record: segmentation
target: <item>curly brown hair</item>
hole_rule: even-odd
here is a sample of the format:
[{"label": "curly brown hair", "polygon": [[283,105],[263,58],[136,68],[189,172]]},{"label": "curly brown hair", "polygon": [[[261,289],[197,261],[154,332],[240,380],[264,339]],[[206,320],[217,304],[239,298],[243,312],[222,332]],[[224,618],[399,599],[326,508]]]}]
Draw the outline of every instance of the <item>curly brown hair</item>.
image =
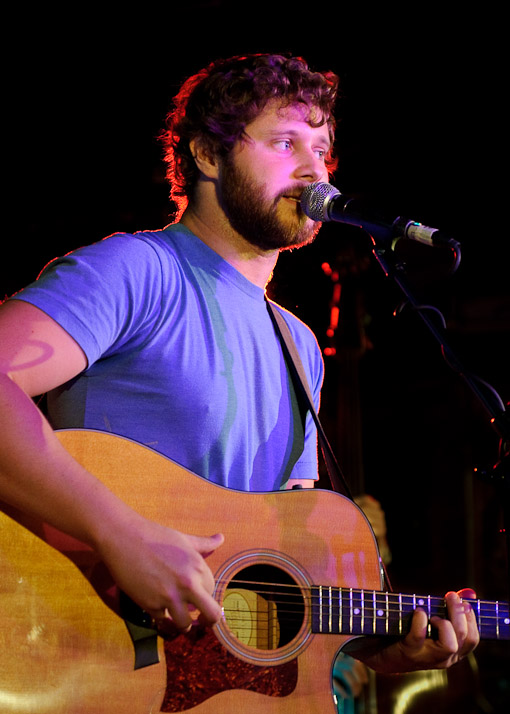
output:
[{"label": "curly brown hair", "polygon": [[[214,156],[225,157],[244,133],[245,127],[259,115],[269,100],[277,99],[284,105],[298,103],[319,109],[319,121],[313,125],[311,112],[309,120],[312,126],[327,123],[333,144],[335,125],[333,113],[338,87],[338,77],[332,72],[313,72],[302,58],[270,54],[256,54],[215,61],[185,81],[174,100],[174,108],[166,117],[166,129],[160,136],[164,149],[164,157],[167,164],[167,177],[171,186],[171,197],[176,204],[180,216],[192,194],[199,172],[190,149],[190,142],[197,139]],[[330,173],[337,167],[332,150],[325,161]]]}]

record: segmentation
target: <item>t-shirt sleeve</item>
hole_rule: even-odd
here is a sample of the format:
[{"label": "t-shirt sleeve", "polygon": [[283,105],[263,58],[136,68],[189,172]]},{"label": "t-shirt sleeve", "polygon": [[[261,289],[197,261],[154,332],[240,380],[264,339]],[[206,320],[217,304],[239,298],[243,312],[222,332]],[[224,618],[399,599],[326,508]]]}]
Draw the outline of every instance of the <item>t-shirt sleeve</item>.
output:
[{"label": "t-shirt sleeve", "polygon": [[115,234],[97,243],[79,249],[49,263],[36,281],[11,298],[29,302],[50,316],[73,337],[83,350],[87,358],[89,368],[97,359],[144,341],[160,311],[161,291],[161,266],[156,252],[150,245],[134,236],[126,234]]}]

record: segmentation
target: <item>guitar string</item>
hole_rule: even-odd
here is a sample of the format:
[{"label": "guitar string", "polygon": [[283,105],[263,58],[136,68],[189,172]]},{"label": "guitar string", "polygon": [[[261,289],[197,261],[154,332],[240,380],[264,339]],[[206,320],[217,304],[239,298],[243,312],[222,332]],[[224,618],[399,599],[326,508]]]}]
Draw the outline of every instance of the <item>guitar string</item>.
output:
[{"label": "guitar string", "polygon": [[[411,604],[424,607],[429,603],[433,605],[431,615],[444,614],[446,610],[444,598],[414,595],[399,595],[377,591],[373,591],[343,588],[335,588],[331,592],[331,605],[333,609],[345,608],[347,612],[356,608],[360,610],[359,617],[362,611],[366,617],[370,618],[372,613],[382,609],[384,615],[378,616],[382,619],[386,615],[411,614],[415,608]],[[273,603],[279,606],[278,613],[295,614],[300,613],[305,603],[312,604],[313,594],[305,594],[301,602],[286,600],[281,597],[273,597],[275,594],[273,590],[266,590],[258,589],[254,592],[260,595],[268,595]],[[486,626],[490,620],[503,622],[503,618],[508,615],[504,606],[499,614],[494,614],[495,608],[503,603],[470,599],[464,599],[470,603],[474,603],[473,608],[478,617],[483,619],[482,625]],[[238,583],[252,585],[262,585],[270,587],[292,588],[300,591],[293,597],[298,598],[308,588],[282,583],[259,583],[251,581],[233,580],[229,583]],[[341,597],[344,593],[348,597],[361,594],[362,591],[369,596],[362,601],[350,602]],[[373,594],[383,597],[383,602],[376,600],[375,608],[371,598]],[[330,607],[325,595],[323,606],[327,611]],[[282,609],[283,606],[296,607],[295,611]],[[393,604],[399,603],[399,607],[388,607],[387,602]],[[226,612],[231,611],[227,607]],[[256,610],[250,612],[261,612]]]},{"label": "guitar string", "polygon": [[[227,625],[238,633],[251,632],[254,628],[274,627],[275,621],[285,627],[303,622],[303,617],[296,618],[296,613],[283,613],[279,610],[271,619],[266,612],[254,611],[250,610],[249,614],[241,613],[237,610],[226,612]],[[359,621],[347,624],[346,620],[351,619],[347,616],[333,625],[328,623],[321,632],[325,634],[354,634],[358,633],[367,635],[397,634],[394,626],[387,631],[374,630],[374,622],[369,616],[363,624]],[[508,639],[502,631],[496,639]],[[483,633],[488,638],[488,628],[485,622],[482,629],[487,630]],[[383,616],[379,620],[384,629],[386,624]],[[255,627],[252,618],[256,617]]]},{"label": "guitar string", "polygon": [[[396,608],[387,607],[381,604],[374,606],[373,603],[349,603],[346,601],[341,601],[337,599],[331,601],[331,608],[333,612],[342,606],[347,611],[359,610],[369,617],[374,612],[380,611],[388,615],[408,614],[413,612],[415,608],[410,606],[407,608]],[[484,619],[484,622],[492,620],[503,623],[505,618],[505,613],[497,615],[490,611],[479,611],[475,610],[475,614]],[[273,599],[270,601],[277,605],[283,607],[295,607],[296,612],[300,610],[301,603],[298,604],[280,599]],[[446,613],[441,609],[434,608],[431,612],[432,616],[437,615],[441,616]],[[325,602],[322,609],[327,612],[329,609],[329,603]],[[425,609],[425,605],[418,604],[417,607]],[[306,603],[305,599],[302,603]]]},{"label": "guitar string", "polygon": [[[408,608],[387,607],[382,605],[374,607],[372,603],[356,604],[350,604],[344,601],[336,600],[331,603],[333,613],[342,606],[348,612],[357,610],[369,617],[374,613],[380,611],[386,615],[410,614],[417,608],[409,606]],[[476,616],[483,619],[484,625],[491,621],[505,623],[505,617],[508,621],[508,616],[504,613],[495,615],[493,610],[488,611],[474,609]],[[298,604],[279,599],[270,600],[277,606],[295,607],[296,612],[300,611]],[[430,612],[431,616],[443,616],[446,614],[443,608],[439,609],[435,608]],[[329,609],[329,604],[324,602],[322,610],[327,612]],[[425,605],[419,604],[416,606],[425,609]],[[382,617],[382,615],[377,616]]]},{"label": "guitar string", "polygon": [[[290,623],[302,622],[304,618],[302,613],[290,610],[282,610],[278,607],[277,614],[273,615],[269,615],[267,610],[262,611],[258,609],[249,609],[248,613],[234,609],[231,610],[227,608],[224,612],[226,616],[227,624],[239,631],[246,625],[246,629],[252,630],[253,626],[253,616],[257,616],[257,626],[269,625],[273,617],[280,623],[286,625]],[[374,626],[374,621],[370,614],[365,611],[364,614],[365,622],[361,623],[361,612],[356,616],[359,620],[352,622],[345,629],[345,633],[360,631],[364,634],[371,634]],[[329,624],[323,629],[328,632],[340,634],[346,620],[352,620],[351,614],[345,613],[333,627]],[[486,635],[489,628],[487,620],[496,619],[484,616],[484,620],[480,627],[484,630]],[[375,620],[385,626],[386,622],[384,614]],[[500,630],[499,639],[508,639],[504,635]],[[411,612],[403,612],[407,619]],[[378,631],[372,634],[385,634]],[[228,621],[229,616],[232,622]],[[396,613],[399,611],[392,611]]]},{"label": "guitar string", "polygon": [[[303,615],[301,611],[293,610],[284,610],[278,607],[278,617],[283,616],[289,620],[293,619],[303,620]],[[376,622],[384,622],[386,614],[404,615],[405,620],[413,611],[395,611],[384,611],[384,613],[376,617]],[[495,625],[499,619],[492,616],[482,616],[483,622],[478,624],[484,630],[489,629],[489,625],[492,620]],[[363,610],[364,618],[368,621],[366,626],[373,626],[373,611]],[[225,615],[239,617],[240,610],[227,608],[224,611]],[[268,615],[266,610],[255,609],[249,608],[250,614],[256,614],[262,616]],[[342,620],[353,616],[347,612],[342,615]],[[361,612],[354,616],[361,619]]]},{"label": "guitar string", "polygon": [[[362,593],[369,596],[363,599],[366,606],[371,603],[370,598],[374,595],[379,596],[384,600],[407,603],[404,601],[417,601],[430,602],[441,609],[447,607],[443,597],[415,594],[406,594],[366,589],[331,586],[333,599],[338,599],[345,594],[361,595]],[[255,586],[257,594],[275,595],[273,590],[262,590],[261,587],[295,590],[297,598],[301,593],[310,593],[308,597],[313,597],[313,587],[318,589],[320,586],[305,587],[295,584],[254,581],[235,578],[224,582],[226,585],[230,584]],[[480,600],[476,598],[461,598],[461,602],[467,602],[481,608],[486,607],[492,609],[499,607],[505,613],[509,606],[507,602]],[[328,592],[330,586],[321,586]],[[218,581],[221,586],[223,582]]]},{"label": "guitar string", "polygon": [[[440,596],[428,595],[415,593],[411,594],[407,593],[400,593],[367,588],[362,588],[343,586],[331,586],[332,591],[340,592],[367,593],[374,594],[396,599],[403,598],[413,598],[426,600],[430,598],[430,600],[438,602],[444,602],[444,598]],[[246,579],[235,577],[231,579],[218,580],[217,583],[221,585],[231,583],[248,585],[253,586],[276,587],[285,589],[293,589],[299,591],[311,591],[315,588],[329,589],[330,585],[321,586],[317,585],[307,586],[303,586],[297,583],[288,583]],[[471,602],[489,605],[498,605],[506,608],[510,607],[510,603],[503,601],[494,601],[475,598],[461,598],[461,601]]]}]

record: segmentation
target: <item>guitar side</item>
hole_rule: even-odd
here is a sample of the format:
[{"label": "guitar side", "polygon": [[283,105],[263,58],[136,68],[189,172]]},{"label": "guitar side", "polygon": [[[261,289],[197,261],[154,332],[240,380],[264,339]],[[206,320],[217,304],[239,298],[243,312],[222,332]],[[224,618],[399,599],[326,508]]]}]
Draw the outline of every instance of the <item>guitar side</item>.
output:
[{"label": "guitar side", "polygon": [[[331,669],[334,656],[346,636],[314,636],[309,633],[309,612],[298,636],[283,649],[263,652],[237,646],[224,624],[214,630],[223,653],[252,669],[274,671],[297,664],[297,679],[290,692],[259,691],[234,684],[234,688],[215,692],[198,702],[194,684],[199,676],[206,682],[214,681],[214,658],[203,669],[204,657],[198,659],[199,672],[182,669],[182,647],[191,643],[182,635],[166,642],[157,637],[159,663],[134,670],[134,648],[123,620],[116,613],[116,589],[107,572],[91,550],[49,527],[6,508],[0,515],[1,532],[0,589],[1,642],[4,662],[0,669],[0,708],[8,714],[24,712],[90,714],[119,711],[142,714],[167,711],[192,711],[198,714],[228,714],[235,712],[281,714],[302,711],[322,713],[335,712],[331,692]],[[226,543],[207,559],[218,582],[216,595],[220,601],[224,594],[223,581],[239,567],[261,559],[279,563],[306,588],[306,583],[375,589],[381,585],[375,538],[362,512],[341,496],[320,490],[251,494],[223,489],[194,475],[153,451],[131,441],[100,432],[69,430],[57,434],[72,455],[143,516],[185,532],[202,535],[223,531]],[[172,679],[176,666],[184,677]]]}]

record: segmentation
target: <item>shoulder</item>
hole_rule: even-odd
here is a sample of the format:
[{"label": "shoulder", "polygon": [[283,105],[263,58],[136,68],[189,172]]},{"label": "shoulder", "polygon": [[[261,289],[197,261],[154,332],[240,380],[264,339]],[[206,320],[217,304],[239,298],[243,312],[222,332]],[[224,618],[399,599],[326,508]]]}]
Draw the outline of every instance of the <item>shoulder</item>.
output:
[{"label": "shoulder", "polygon": [[315,335],[311,329],[306,324],[290,311],[284,308],[273,301],[269,300],[269,302],[283,318],[290,332],[302,361],[309,371],[314,383],[320,383],[323,377],[324,365],[320,348]]},{"label": "shoulder", "polygon": [[315,335],[311,329],[306,324],[290,311],[275,302],[271,300],[267,300],[271,305],[283,318],[295,340],[298,341],[309,350],[321,352]]},{"label": "shoulder", "polygon": [[34,291],[40,292],[50,288],[52,292],[60,290],[67,290],[74,285],[73,292],[89,296],[95,291],[105,296],[104,289],[108,285],[108,294],[136,294],[141,289],[159,294],[163,283],[172,275],[172,266],[177,266],[178,259],[172,244],[164,230],[130,233],[114,233],[96,242],[75,248],[66,254],[53,259],[44,267],[36,281],[25,288],[19,296],[25,298]]},{"label": "shoulder", "polygon": [[120,232],[109,235],[99,241],[74,250],[56,261],[60,262],[70,260],[74,260],[86,263],[89,260],[97,259],[107,268],[112,261],[119,265],[132,265],[138,269],[152,263],[156,265],[160,264],[163,257],[168,259],[175,253],[171,241],[167,239],[167,234],[163,229],[154,231],[142,231],[134,233],[126,233]]}]

